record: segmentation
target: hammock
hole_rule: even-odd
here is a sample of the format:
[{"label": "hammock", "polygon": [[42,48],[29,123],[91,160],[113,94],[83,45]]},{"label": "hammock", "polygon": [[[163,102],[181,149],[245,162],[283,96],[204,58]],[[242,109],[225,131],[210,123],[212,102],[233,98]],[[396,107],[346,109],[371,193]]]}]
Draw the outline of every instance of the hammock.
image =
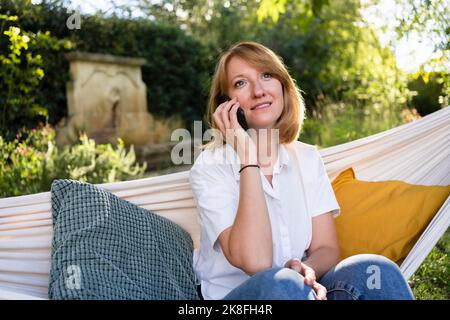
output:
[{"label": "hammock", "polygon": [[[368,181],[401,180],[412,184],[431,185],[450,185],[450,108],[447,107],[416,121],[358,140],[320,150],[331,181],[343,170],[351,166],[355,171],[358,179]],[[0,199],[0,299],[47,299],[51,253],[52,227],[50,192]],[[191,234],[196,248],[199,244],[200,231],[196,216],[196,208],[189,182],[189,171],[124,182],[110,183],[99,185],[120,197],[172,220],[180,225]],[[450,196],[442,206],[399,268],[407,279],[413,274],[450,225]]]}]

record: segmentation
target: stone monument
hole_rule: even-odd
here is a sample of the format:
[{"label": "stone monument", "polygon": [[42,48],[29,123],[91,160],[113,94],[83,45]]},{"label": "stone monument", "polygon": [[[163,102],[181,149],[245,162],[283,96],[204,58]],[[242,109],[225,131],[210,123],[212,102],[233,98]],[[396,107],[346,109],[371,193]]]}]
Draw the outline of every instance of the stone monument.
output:
[{"label": "stone monument", "polygon": [[150,132],[152,128],[153,118],[147,110],[146,86],[142,79],[141,66],[145,63],[145,59],[112,56],[112,55],[75,52],[66,55],[70,65],[71,81],[67,83],[68,117],[59,124],[56,138],[58,145],[75,142],[82,131],[90,138],[94,138],[99,143],[116,143],[118,137],[122,138],[127,144],[142,145],[148,144],[151,136]]}]

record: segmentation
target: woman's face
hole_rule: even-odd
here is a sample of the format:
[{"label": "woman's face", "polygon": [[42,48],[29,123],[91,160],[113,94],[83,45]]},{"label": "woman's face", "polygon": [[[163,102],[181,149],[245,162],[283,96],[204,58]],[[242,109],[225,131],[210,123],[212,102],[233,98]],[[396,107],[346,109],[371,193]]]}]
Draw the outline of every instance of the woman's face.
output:
[{"label": "woman's face", "polygon": [[283,90],[281,82],[274,77],[264,69],[256,69],[241,58],[233,57],[228,63],[226,72],[228,79],[228,95],[232,98],[236,97],[245,113],[247,122],[250,128],[259,129],[266,128],[268,129],[273,128],[277,120],[280,116],[282,112],[284,104],[283,97]]}]

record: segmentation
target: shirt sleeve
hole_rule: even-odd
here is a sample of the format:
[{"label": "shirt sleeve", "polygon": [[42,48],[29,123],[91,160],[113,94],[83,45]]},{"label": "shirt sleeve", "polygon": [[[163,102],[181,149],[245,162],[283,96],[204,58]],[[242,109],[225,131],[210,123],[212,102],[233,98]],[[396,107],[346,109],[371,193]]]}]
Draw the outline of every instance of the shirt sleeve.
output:
[{"label": "shirt sleeve", "polygon": [[330,181],[324,165],[323,160],[320,154],[316,148],[315,152],[313,168],[316,178],[316,183],[312,184],[312,189],[310,193],[310,199],[311,205],[310,209],[312,218],[325,213],[332,212],[334,217],[337,217],[340,213],[340,208]]},{"label": "shirt sleeve", "polygon": [[233,225],[238,206],[239,198],[239,190],[232,171],[229,165],[213,163],[204,160],[204,152],[202,152],[191,169],[190,172],[190,181],[197,207],[199,217],[199,221],[202,231],[202,236],[206,236],[205,240],[213,246],[214,250],[219,251],[220,249],[218,238],[221,232]]}]

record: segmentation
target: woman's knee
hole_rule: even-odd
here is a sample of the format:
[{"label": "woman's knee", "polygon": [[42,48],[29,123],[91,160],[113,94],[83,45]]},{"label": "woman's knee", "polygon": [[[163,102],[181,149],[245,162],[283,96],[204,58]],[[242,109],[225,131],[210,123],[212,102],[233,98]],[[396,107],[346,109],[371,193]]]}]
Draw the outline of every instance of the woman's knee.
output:
[{"label": "woman's knee", "polygon": [[371,273],[374,270],[382,270],[388,272],[401,273],[399,267],[391,260],[384,256],[376,254],[356,254],[358,255],[351,256],[341,261],[338,265],[341,268],[350,268],[354,269],[356,268],[367,273]]},{"label": "woman's knee", "polygon": [[305,284],[303,276],[296,271],[289,268],[272,268],[254,275],[252,278],[258,285],[263,292],[271,292],[270,294],[281,299],[291,299],[293,300],[298,299],[302,300],[315,298],[312,288]]},{"label": "woman's knee", "polygon": [[392,261],[384,256],[373,254],[358,254],[347,258],[338,263],[334,268],[319,280],[327,286],[331,286],[335,281],[342,281],[347,283],[351,283],[359,288],[370,286],[373,281],[374,287],[378,287],[378,285],[383,280],[397,280],[401,282],[404,281],[403,275],[397,265]]},{"label": "woman's knee", "polygon": [[347,258],[340,262],[334,269],[331,275],[325,281],[332,282],[341,281],[352,284],[356,288],[363,294],[363,298],[408,299],[412,297],[411,291],[398,266],[391,260],[383,256],[374,254],[359,254]]},{"label": "woman's knee", "polygon": [[289,268],[285,268],[275,267],[262,271],[258,273],[253,276],[254,280],[258,282],[259,284],[267,286],[275,286],[281,283],[288,284],[297,285],[304,282],[304,277],[296,271]]}]

